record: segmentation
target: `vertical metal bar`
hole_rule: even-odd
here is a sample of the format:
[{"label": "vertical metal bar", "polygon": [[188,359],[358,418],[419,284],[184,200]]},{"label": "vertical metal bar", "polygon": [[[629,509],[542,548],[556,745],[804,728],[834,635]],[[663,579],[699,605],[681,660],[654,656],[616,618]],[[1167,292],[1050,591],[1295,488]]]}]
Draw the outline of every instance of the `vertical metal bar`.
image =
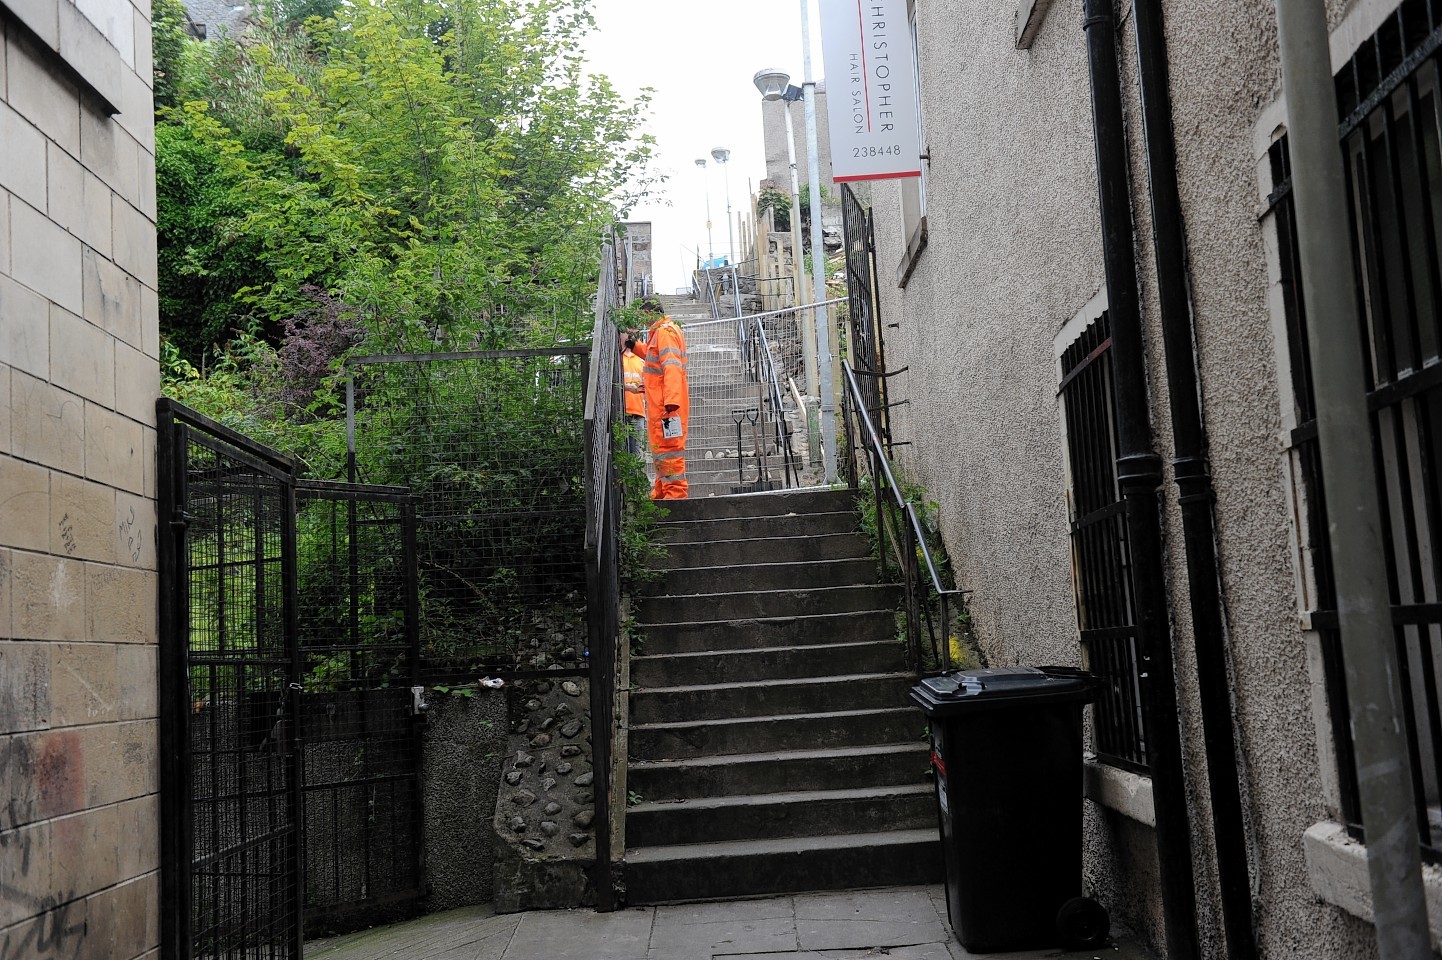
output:
[{"label": "vertical metal bar", "polygon": [[298,960],[303,956],[305,891],[302,879],[304,875],[303,755],[305,740],[301,714],[304,665],[299,640],[297,562],[297,505],[295,484],[292,476],[279,486],[281,513],[281,550],[282,606],[281,615],[283,650],[287,658],[287,690],[291,722],[287,726],[284,746],[288,749],[286,778],[288,787],[286,805],[290,828],[286,853],[288,881],[292,887],[290,891],[292,919],[287,939],[292,949],[290,956]]},{"label": "vertical metal bar", "polygon": [[[804,96],[810,197],[812,264],[814,292],[818,304],[828,299],[825,278],[826,263],[823,242],[824,219],[822,205],[818,150],[816,109],[817,87],[812,75],[809,1],[801,0],[804,77]],[[832,353],[829,308],[817,306],[815,320],[820,397],[824,472],[825,483],[830,484],[836,480],[836,437],[833,358]]]},{"label": "vertical metal bar", "polygon": [[1357,438],[1371,434],[1361,356],[1349,348],[1358,330],[1358,292],[1355,286],[1344,173],[1337,148],[1337,108],[1331,72],[1326,15],[1321,0],[1276,0],[1283,81],[1286,92],[1300,250],[1317,397],[1319,445],[1331,503],[1339,506],[1330,516],[1339,615],[1364,823],[1368,837],[1368,867],[1380,958],[1388,960],[1426,956],[1431,950],[1409,770],[1405,762],[1406,748],[1398,726],[1401,699],[1396,648],[1385,640],[1392,628],[1385,578],[1377,478],[1371,471],[1355,469]]},{"label": "vertical metal bar", "polygon": [[[407,687],[418,685],[421,652],[420,632],[417,501],[411,496],[401,505],[403,572],[403,593]],[[415,873],[417,885],[423,885],[426,866],[423,797],[423,778],[424,733],[422,716],[412,714],[410,723],[413,784],[411,795],[411,815],[414,832]]]},{"label": "vertical metal bar", "polygon": [[176,421],[171,401],[161,398],[156,405],[157,425],[158,565],[158,675],[161,711],[160,733],[161,745],[160,768],[161,796],[160,944],[162,960],[190,960],[192,927],[193,792],[190,727],[193,705],[188,679],[189,602],[186,528],[185,430]]}]

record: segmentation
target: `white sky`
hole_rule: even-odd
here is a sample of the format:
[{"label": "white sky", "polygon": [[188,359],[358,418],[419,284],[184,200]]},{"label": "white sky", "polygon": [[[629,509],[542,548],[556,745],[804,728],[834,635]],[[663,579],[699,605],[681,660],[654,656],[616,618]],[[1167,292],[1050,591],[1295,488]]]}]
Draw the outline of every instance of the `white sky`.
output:
[{"label": "white sky", "polygon": [[[717,257],[727,253],[726,187],[722,169],[709,159],[712,147],[730,148],[729,185],[733,211],[745,209],[749,193],[765,176],[760,97],[751,80],[757,70],[776,66],[789,72],[798,86],[802,78],[802,50],[799,0],[725,0],[712,6],[687,0],[592,0],[598,26],[588,45],[592,70],[608,76],[620,92],[631,97],[644,87],[655,87],[649,130],[658,139],[653,167],[669,177],[652,202],[634,211],[632,219],[653,222],[653,258],[658,291],[669,292],[688,284],[697,246],[706,246],[706,180],[709,176],[713,243]],[[822,79],[821,37],[815,0],[811,0],[811,39],[814,78]],[[693,162],[703,156],[709,161],[705,175]]]}]

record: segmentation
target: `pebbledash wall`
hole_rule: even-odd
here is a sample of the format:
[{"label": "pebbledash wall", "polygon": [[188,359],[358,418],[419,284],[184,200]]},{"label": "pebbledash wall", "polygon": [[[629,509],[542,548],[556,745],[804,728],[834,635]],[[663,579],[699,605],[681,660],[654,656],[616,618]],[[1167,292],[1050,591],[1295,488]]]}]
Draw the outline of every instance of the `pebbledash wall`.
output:
[{"label": "pebbledash wall", "polygon": [[0,958],[153,957],[158,944],[157,741],[154,403],[159,384],[150,0],[0,0]]},{"label": "pebbledash wall", "polygon": [[[887,368],[910,370],[889,380],[896,437],[905,470],[935,498],[959,582],[970,590],[975,625],[993,665],[1079,661],[1068,530],[1066,462],[1057,395],[1059,351],[1106,306],[1085,39],[1075,3],[916,0],[924,147],[930,155],[926,188],[927,246],[909,262],[899,183],[872,185]],[[1290,399],[1281,329],[1275,233],[1267,215],[1267,147],[1285,131],[1274,10],[1271,0],[1219,0],[1204,4],[1166,0],[1181,196],[1187,225],[1202,397],[1217,495],[1216,521],[1235,703],[1258,941],[1262,957],[1363,958],[1375,955],[1360,847],[1339,839],[1337,790],[1313,638],[1300,627],[1293,496],[1282,451]],[[1086,876],[1090,887],[1121,921],[1160,949],[1162,934],[1148,778],[1092,764],[1088,773]],[[1196,853],[1199,923],[1217,956],[1221,931],[1183,549],[1171,475],[1162,488],[1183,733]],[[1156,450],[1168,461],[1172,452],[1139,115],[1135,42],[1127,3],[1118,2],[1119,34]],[[1328,0],[1336,67],[1373,31],[1397,0]],[[1442,876],[1427,868],[1433,899],[1442,891]],[[1030,47],[1017,43],[1030,14]]]}]

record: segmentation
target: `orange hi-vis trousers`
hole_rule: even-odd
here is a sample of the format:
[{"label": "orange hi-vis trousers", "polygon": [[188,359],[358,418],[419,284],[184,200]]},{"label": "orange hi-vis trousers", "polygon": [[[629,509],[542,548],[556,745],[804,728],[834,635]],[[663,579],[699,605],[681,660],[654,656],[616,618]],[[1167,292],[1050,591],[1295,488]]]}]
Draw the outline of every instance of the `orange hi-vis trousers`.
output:
[{"label": "orange hi-vis trousers", "polygon": [[[642,372],[646,398],[648,437],[656,473],[652,499],[685,499],[689,495],[686,474],[685,449],[689,426],[689,391],[686,368],[686,342],[679,326],[667,316],[652,324],[647,344],[636,346],[644,361]],[[668,417],[680,418],[680,436],[665,437],[663,420]]]}]

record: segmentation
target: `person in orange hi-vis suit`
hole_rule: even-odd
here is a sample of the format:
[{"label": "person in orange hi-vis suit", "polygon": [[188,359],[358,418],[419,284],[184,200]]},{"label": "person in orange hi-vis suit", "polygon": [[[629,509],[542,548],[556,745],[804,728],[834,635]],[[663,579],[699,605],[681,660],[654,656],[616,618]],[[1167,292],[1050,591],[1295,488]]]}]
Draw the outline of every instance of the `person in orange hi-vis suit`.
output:
[{"label": "person in orange hi-vis suit", "polygon": [[689,424],[689,395],[685,338],[679,326],[666,315],[660,302],[650,297],[638,302],[640,310],[653,318],[645,343],[637,342],[636,351],[642,358],[649,442],[656,474],[652,495],[654,500],[685,499],[689,495],[686,475],[685,450]]},{"label": "person in orange hi-vis suit", "polygon": [[636,330],[627,330],[625,336],[621,357],[623,372],[624,405],[627,424],[627,448],[629,453],[640,456],[643,452],[642,445],[646,443],[645,392],[643,377],[643,361],[635,352],[637,345]]}]

